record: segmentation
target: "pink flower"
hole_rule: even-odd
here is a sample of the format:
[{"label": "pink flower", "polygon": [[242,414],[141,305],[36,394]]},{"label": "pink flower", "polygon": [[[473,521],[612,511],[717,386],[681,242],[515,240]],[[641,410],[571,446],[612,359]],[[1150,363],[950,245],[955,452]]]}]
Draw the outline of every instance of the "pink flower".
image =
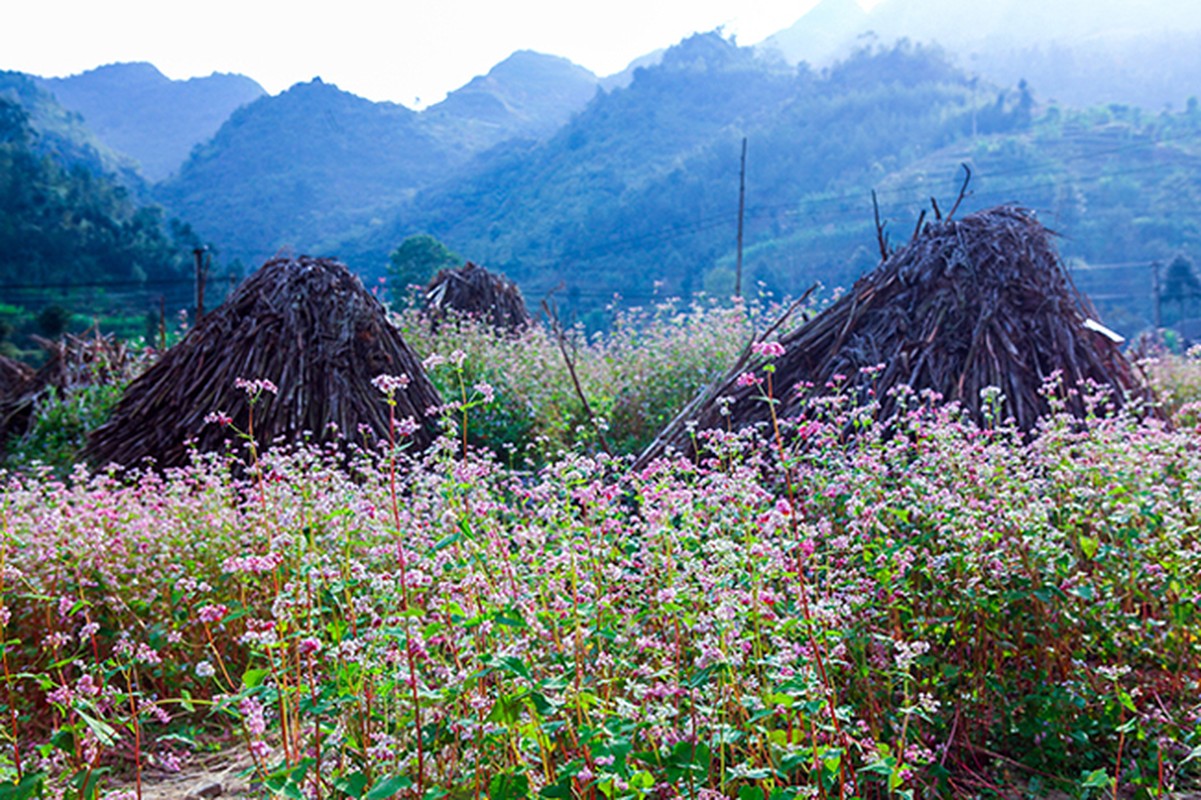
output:
[{"label": "pink flower", "polygon": [[393,375],[381,374],[372,379],[371,383],[386,396],[390,397],[398,391],[405,389],[411,382],[410,377],[406,374],[402,373],[401,375]]},{"label": "pink flower", "polygon": [[49,702],[64,706],[70,705],[74,695],[70,687],[65,685],[61,685],[48,693],[46,698]]},{"label": "pink flower", "polygon": [[244,390],[248,395],[254,398],[265,391],[273,395],[278,394],[278,388],[274,383],[269,380],[263,379],[250,380],[243,378],[236,378],[234,384],[236,388]]},{"label": "pink flower", "polygon": [[768,341],[764,342],[757,342],[752,345],[752,350],[757,354],[772,358],[779,357],[785,355],[786,349],[777,341]]},{"label": "pink flower", "polygon": [[198,615],[199,619],[205,623],[210,624],[218,622],[228,614],[228,608],[222,604],[210,605],[204,607],[199,610]]},{"label": "pink flower", "polygon": [[93,678],[91,674],[85,674],[78,680],[76,688],[80,695],[87,696],[94,696],[98,694],[100,690]]},{"label": "pink flower", "polygon": [[481,395],[484,403],[491,403],[494,399],[494,390],[492,386],[485,382],[480,382],[473,385],[474,391]]},{"label": "pink flower", "polygon": [[298,644],[298,650],[302,655],[306,655],[318,652],[322,646],[320,641],[314,637],[304,637]]},{"label": "pink flower", "polygon": [[221,411],[216,411],[205,416],[204,420],[205,424],[216,424],[223,427],[228,426],[233,422],[232,417]]},{"label": "pink flower", "polygon": [[418,425],[411,415],[402,420],[396,420],[395,425],[396,433],[401,436],[411,436],[418,430]]},{"label": "pink flower", "polygon": [[736,386],[741,387],[749,387],[757,385],[761,383],[762,379],[756,377],[752,372],[744,372],[736,379]]},{"label": "pink flower", "polygon": [[261,736],[266,730],[263,708],[260,702],[254,697],[245,697],[239,703],[239,709],[248,733],[253,737]]}]

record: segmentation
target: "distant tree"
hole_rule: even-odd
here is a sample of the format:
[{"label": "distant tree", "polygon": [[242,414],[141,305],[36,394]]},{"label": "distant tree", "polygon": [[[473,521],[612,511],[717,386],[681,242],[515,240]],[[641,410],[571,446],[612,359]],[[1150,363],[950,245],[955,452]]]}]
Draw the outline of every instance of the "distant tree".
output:
[{"label": "distant tree", "polygon": [[1182,254],[1176,256],[1170,263],[1166,271],[1162,299],[1166,303],[1175,303],[1177,312],[1176,320],[1187,318],[1195,308],[1197,299],[1201,297],[1201,281],[1196,274],[1193,263],[1188,257]]},{"label": "distant tree", "polygon": [[42,335],[49,338],[55,338],[63,334],[67,329],[71,320],[71,312],[57,303],[46,307],[37,317],[37,326]]},{"label": "distant tree", "polygon": [[20,105],[0,96],[0,144],[15,144],[26,145],[32,137],[32,130],[29,123],[29,116]]},{"label": "distant tree", "polygon": [[462,263],[463,259],[434,237],[427,234],[420,234],[407,237],[396,250],[391,253],[387,273],[393,300],[398,302],[403,298],[406,288],[410,285],[426,285],[439,269],[456,266]]},{"label": "distant tree", "polygon": [[1026,80],[1021,78],[1018,87],[1018,98],[1016,106],[1013,112],[1017,129],[1023,129],[1029,127],[1033,118],[1034,104],[1032,92]]}]

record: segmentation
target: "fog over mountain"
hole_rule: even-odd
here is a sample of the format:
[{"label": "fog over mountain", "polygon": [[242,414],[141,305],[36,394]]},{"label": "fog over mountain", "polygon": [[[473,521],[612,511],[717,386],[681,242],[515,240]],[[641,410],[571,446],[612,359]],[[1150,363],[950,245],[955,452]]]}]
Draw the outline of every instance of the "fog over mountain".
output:
[{"label": "fog over mountain", "polygon": [[[149,64],[110,65],[70,79],[37,80],[19,73],[0,74],[0,99],[20,107],[32,135],[20,134],[22,158],[50,154],[60,164],[116,178],[142,201],[152,198],[164,207],[161,242],[208,243],[218,260],[251,269],[281,249],[340,257],[370,280],[383,275],[391,252],[411,234],[429,233],[466,258],[503,270],[535,294],[564,284],[564,300],[593,315],[616,294],[637,302],[665,292],[729,294],[734,284],[740,142],[749,140],[743,270],[745,280],[781,294],[802,291],[814,282],[843,286],[877,263],[878,251],[870,198],[874,189],[897,242],[933,196],[951,203],[967,163],[974,174],[964,211],[1010,201],[1030,207],[1063,234],[1064,257],[1102,265],[1080,284],[1110,304],[1103,313],[1120,330],[1134,332],[1151,317],[1145,266],[1200,251],[1201,163],[1201,26],[1186,3],[1164,0],[1134,9],[1114,0],[1100,0],[1087,15],[1061,3],[1003,0],[979,8],[942,0],[884,0],[868,13],[854,0],[824,0],[794,25],[752,48],[718,32],[699,33],[603,79],[562,57],[519,50],[424,111],[368,100],[316,78],[272,96],[241,75],[171,82]],[[118,228],[131,213],[110,202],[105,213]],[[173,111],[192,107],[192,123],[176,126]],[[14,210],[41,225],[35,207]],[[149,210],[137,230],[154,228]],[[164,270],[146,262],[149,279]],[[67,180],[48,173],[47,185]]]},{"label": "fog over mountain", "polygon": [[1180,108],[1199,89],[1197,76],[1201,74],[1201,6],[1191,0],[1153,0],[1143,3],[1109,0],[1090,2],[1048,2],[1044,0],[997,0],[987,3],[965,3],[952,0],[883,0],[868,13],[852,0],[823,0],[793,25],[758,44],[759,51],[784,57],[788,62],[825,66],[861,46],[892,43],[903,38],[925,43],[937,43],[953,55],[965,71],[1002,85],[1026,79],[1040,98],[1077,106],[1117,102],[1157,110],[1170,104]]},{"label": "fog over mountain", "polygon": [[491,69],[486,75],[478,76],[464,86],[450,93],[446,99],[421,113],[430,124],[452,126],[447,134],[458,134],[467,138],[472,149],[495,144],[515,136],[540,138],[549,135],[568,121],[572,114],[583,108],[596,93],[600,81],[592,72],[564,58],[523,50],[515,53]]},{"label": "fog over mountain", "polygon": [[62,106],[81,115],[95,134],[109,146],[135,159],[140,165],[143,176],[152,181],[164,179],[177,170],[195,146],[211,138],[235,109],[264,95],[266,91],[256,82],[246,76],[216,73],[208,77],[177,80],[168,79],[153,64],[138,62],[112,64],[65,78],[41,79],[41,85],[54,94]]}]

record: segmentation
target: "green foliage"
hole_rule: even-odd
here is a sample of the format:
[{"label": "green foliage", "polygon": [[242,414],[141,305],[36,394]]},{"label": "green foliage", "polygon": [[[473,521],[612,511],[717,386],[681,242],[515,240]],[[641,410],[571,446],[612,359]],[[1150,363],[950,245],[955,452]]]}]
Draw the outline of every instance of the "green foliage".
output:
[{"label": "green foliage", "polygon": [[[1196,274],[1192,260],[1183,255],[1177,255],[1169,264],[1165,272],[1161,298],[1163,303],[1174,308],[1175,313],[1170,319],[1178,320],[1197,316],[1198,301],[1201,297],[1201,281]],[[1165,324],[1171,324],[1171,320],[1165,316],[1164,320]]]},{"label": "green foliage", "polygon": [[189,227],[177,223],[168,228],[158,207],[136,205],[129,191],[110,175],[96,172],[97,159],[57,151],[53,136],[35,125],[38,109],[52,103],[34,90],[5,97],[4,82],[15,78],[0,72],[0,285],[7,287],[6,300],[28,311],[31,319],[16,313],[15,337],[31,333],[54,335],[67,329],[72,316],[93,317],[143,315],[150,304],[150,295],[180,295],[170,289],[177,281],[189,295],[188,254],[179,240],[192,234]]},{"label": "green foliage", "polygon": [[[396,317],[407,343],[429,363],[428,373],[445,401],[463,404],[478,394],[475,387],[486,385],[496,399],[473,409],[465,422],[467,441],[493,451],[504,463],[515,465],[537,465],[580,446],[595,451],[601,448],[593,422],[585,412],[557,340],[547,328],[537,324],[517,334],[503,333],[478,320],[462,319],[434,327],[421,311],[408,308]],[[619,312],[606,321],[606,333],[587,336],[581,326],[568,331],[566,345],[583,392],[610,447],[620,453],[636,453],[648,443],[700,389],[725,373],[751,335],[746,308],[698,298],[691,305],[668,299],[653,306]],[[755,306],[754,313],[769,317],[778,310]]]},{"label": "green foliage", "polygon": [[408,287],[413,285],[425,287],[439,269],[457,266],[463,263],[461,257],[450,250],[434,237],[427,234],[417,234],[407,238],[390,254],[387,275],[392,291],[394,303],[402,300]]},{"label": "green foliage", "polygon": [[39,463],[51,467],[60,472],[70,471],[76,463],[90,432],[105,423],[123,393],[123,385],[114,383],[91,383],[75,387],[62,393],[50,386],[35,401],[32,420],[26,434],[18,441],[8,443],[5,461],[9,466]]}]

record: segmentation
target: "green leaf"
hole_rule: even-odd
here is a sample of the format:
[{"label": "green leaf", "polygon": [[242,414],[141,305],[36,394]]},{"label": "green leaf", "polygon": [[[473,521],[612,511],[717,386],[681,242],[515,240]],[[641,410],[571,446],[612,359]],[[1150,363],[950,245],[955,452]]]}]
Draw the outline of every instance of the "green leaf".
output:
[{"label": "green leaf", "polygon": [[490,800],[524,800],[529,797],[529,778],[524,774],[517,774],[501,773],[493,777],[489,787],[489,794]]},{"label": "green leaf", "polygon": [[365,796],[365,800],[383,800],[412,785],[412,781],[407,776],[401,775],[395,775],[376,784]]},{"label": "green leaf", "polygon": [[496,664],[507,671],[532,683],[533,680],[527,667],[520,659],[512,656],[508,656],[497,659]]},{"label": "green leaf", "polygon": [[759,786],[753,785],[745,785],[740,787],[738,792],[739,800],[764,800],[764,791]]},{"label": "green leaf", "polygon": [[116,730],[103,721],[93,717],[76,707],[75,711],[96,737],[101,744],[107,747],[112,746],[116,741],[118,737]]},{"label": "green leaf", "polygon": [[356,800],[361,797],[368,781],[367,777],[361,772],[354,772],[352,774],[339,779],[335,783],[335,788],[339,791]]},{"label": "green leaf", "polygon": [[495,622],[499,624],[520,629],[524,629],[530,627],[524,621],[519,612],[513,609],[508,609],[495,617]]},{"label": "green leaf", "polygon": [[12,784],[8,783],[0,784],[0,800],[24,800],[42,794],[43,783],[46,776],[46,772],[37,772],[25,775],[19,783]]},{"label": "green leaf", "polygon": [[441,539],[433,545],[432,550],[436,552],[446,548],[460,541],[462,537],[461,533],[457,532],[446,536]]},{"label": "green leaf", "polygon": [[649,772],[644,770],[633,773],[629,781],[630,787],[636,790],[650,790],[655,784],[655,777]]},{"label": "green leaf", "polygon": [[247,689],[259,687],[270,673],[270,669],[260,668],[258,669],[249,669],[242,675],[242,686]]},{"label": "green leaf", "polygon": [[1079,538],[1079,543],[1082,551],[1087,558],[1093,559],[1097,552],[1099,547],[1099,539],[1082,535]]},{"label": "green leaf", "polygon": [[1102,768],[1093,771],[1088,774],[1081,784],[1082,787],[1099,788],[1108,788],[1111,784],[1111,779],[1106,769]]}]

